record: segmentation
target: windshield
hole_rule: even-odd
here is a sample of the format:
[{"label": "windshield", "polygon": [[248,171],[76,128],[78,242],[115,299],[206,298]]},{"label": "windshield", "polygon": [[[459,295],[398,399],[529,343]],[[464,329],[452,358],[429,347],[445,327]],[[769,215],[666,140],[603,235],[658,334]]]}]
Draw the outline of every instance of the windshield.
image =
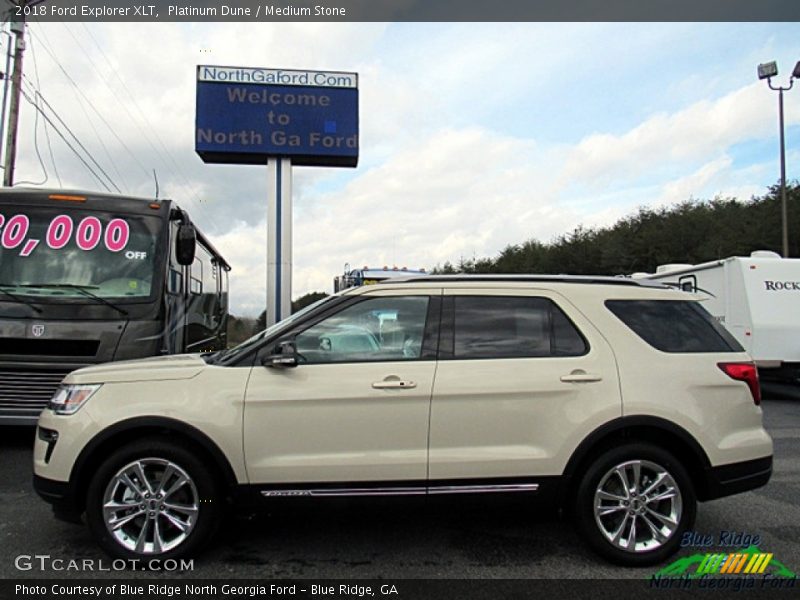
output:
[{"label": "windshield", "polygon": [[72,207],[56,209],[0,204],[0,288],[5,292],[4,299],[9,299],[8,294],[33,296],[42,301],[55,301],[61,298],[87,298],[91,295],[99,298],[138,299],[150,297],[153,280],[157,245],[161,232],[161,220],[157,217],[83,210]]},{"label": "windshield", "polygon": [[318,307],[334,298],[340,297],[335,295],[325,297],[313,303],[294,313],[285,319],[265,329],[238,345],[213,357],[214,362],[220,359],[224,358],[226,362],[241,356],[247,352],[261,341],[284,329]]}]

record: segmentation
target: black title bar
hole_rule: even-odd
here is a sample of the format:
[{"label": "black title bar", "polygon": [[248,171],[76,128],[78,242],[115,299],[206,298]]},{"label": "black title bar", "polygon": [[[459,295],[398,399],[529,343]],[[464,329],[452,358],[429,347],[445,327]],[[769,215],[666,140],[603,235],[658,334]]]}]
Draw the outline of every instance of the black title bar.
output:
[{"label": "black title bar", "polygon": [[277,1],[233,0],[228,2],[208,0],[145,0],[123,3],[113,0],[0,0],[0,6],[5,5],[6,19],[39,22],[51,21],[116,22],[275,22],[321,21],[342,22],[496,22],[500,21],[577,22],[609,21],[620,22],[771,22],[800,20],[800,2],[795,0],[503,0],[497,3],[484,0],[310,0]]},{"label": "black title bar", "polygon": [[[647,597],[665,587],[682,590],[693,589],[691,581],[676,578],[674,582],[655,581],[650,578],[589,580],[521,579],[461,580],[404,579],[304,580],[230,579],[226,580],[185,578],[177,579],[150,579],[146,577],[133,578],[127,573],[116,573],[120,577],[83,578],[0,580],[0,600],[183,600],[496,600],[533,600],[568,597],[574,600],[617,600],[621,597]],[[734,587],[725,585],[730,592]],[[695,588],[702,591],[703,584]]]}]

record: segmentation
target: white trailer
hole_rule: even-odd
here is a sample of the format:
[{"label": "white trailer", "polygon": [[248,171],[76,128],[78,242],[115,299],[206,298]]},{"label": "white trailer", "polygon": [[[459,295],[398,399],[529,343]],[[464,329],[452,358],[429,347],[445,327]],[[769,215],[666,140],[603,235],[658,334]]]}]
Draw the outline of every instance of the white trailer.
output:
[{"label": "white trailer", "polygon": [[777,395],[800,396],[800,259],[785,259],[770,251],[755,251],[748,257],[732,257],[695,265],[673,264],[659,266],[655,274],[636,273],[633,277],[650,279],[673,285],[707,296],[702,305],[731,332],[756,362],[765,391]]}]

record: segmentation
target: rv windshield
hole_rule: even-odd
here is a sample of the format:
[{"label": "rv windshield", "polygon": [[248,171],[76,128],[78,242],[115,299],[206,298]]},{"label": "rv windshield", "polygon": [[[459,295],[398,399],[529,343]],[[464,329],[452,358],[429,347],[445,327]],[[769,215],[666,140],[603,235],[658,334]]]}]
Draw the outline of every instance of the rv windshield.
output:
[{"label": "rv windshield", "polygon": [[157,217],[74,209],[64,210],[3,204],[0,209],[0,285],[5,297],[18,296],[36,297],[36,302],[55,302],[63,298],[87,298],[91,297],[139,300],[150,296],[161,223]]}]

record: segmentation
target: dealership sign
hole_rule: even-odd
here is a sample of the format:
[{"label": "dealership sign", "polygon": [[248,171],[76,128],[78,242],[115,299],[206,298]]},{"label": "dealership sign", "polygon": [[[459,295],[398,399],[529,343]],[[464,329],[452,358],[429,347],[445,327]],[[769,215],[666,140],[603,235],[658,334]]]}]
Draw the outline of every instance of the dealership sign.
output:
[{"label": "dealership sign", "polygon": [[356,166],[358,159],[358,78],[356,73],[207,66],[197,66],[195,150],[206,163],[266,164],[268,157],[289,158],[294,166]]}]

